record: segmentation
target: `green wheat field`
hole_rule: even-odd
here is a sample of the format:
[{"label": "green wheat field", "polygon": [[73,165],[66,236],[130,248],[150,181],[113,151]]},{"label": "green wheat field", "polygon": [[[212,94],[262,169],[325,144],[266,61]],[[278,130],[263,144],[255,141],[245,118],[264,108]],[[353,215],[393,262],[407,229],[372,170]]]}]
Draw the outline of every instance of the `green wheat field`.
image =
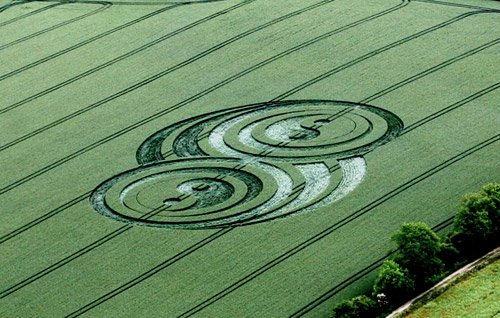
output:
[{"label": "green wheat field", "polygon": [[341,300],[368,291],[387,251],[395,246],[387,239],[405,222],[425,222],[441,234],[450,229],[460,196],[500,179],[500,1],[488,0],[210,0],[189,1],[135,0],[114,1],[74,0],[20,1],[0,0],[0,317],[176,317],[223,318],[328,317],[332,306]]}]

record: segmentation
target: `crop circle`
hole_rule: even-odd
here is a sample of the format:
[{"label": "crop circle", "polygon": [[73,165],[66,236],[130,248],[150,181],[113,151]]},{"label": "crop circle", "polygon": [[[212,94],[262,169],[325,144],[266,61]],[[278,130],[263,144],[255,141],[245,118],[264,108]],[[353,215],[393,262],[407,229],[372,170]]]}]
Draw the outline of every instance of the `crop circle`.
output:
[{"label": "crop circle", "polygon": [[[403,127],[402,121],[393,113],[377,107],[350,102],[318,100],[297,100],[261,103],[226,109],[186,119],[160,130],[145,140],[135,154],[140,167],[122,173],[104,182],[95,189],[91,197],[92,206],[103,215],[129,224],[179,229],[198,229],[240,226],[273,220],[316,209],[339,200],[359,185],[365,175],[366,167],[362,154],[388,142],[399,134]],[[340,166],[341,176],[333,173],[332,164]]]}]

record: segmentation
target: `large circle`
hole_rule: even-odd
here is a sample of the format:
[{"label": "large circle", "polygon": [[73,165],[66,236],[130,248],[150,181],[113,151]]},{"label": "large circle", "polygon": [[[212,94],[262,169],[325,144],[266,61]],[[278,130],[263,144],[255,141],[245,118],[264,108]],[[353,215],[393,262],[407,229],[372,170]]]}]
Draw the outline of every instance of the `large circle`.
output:
[{"label": "large circle", "polygon": [[103,215],[129,224],[168,228],[189,229],[224,227],[240,224],[246,221],[257,218],[269,211],[286,203],[292,198],[292,181],[288,174],[275,166],[264,164],[244,164],[238,159],[212,158],[210,159],[185,159],[146,165],[122,173],[104,182],[95,189],[90,198],[93,208]]},{"label": "large circle", "polygon": [[403,123],[395,114],[377,107],[363,104],[340,101],[318,100],[290,100],[292,101],[269,102],[237,107],[192,118],[167,127],[151,136],[142,144],[137,153],[137,161],[142,164],[165,159],[164,153],[174,154],[180,157],[207,156],[227,156],[241,158],[253,157],[265,161],[285,161],[299,163],[312,162],[332,158],[339,159],[360,155],[388,142],[400,134],[403,128]]}]

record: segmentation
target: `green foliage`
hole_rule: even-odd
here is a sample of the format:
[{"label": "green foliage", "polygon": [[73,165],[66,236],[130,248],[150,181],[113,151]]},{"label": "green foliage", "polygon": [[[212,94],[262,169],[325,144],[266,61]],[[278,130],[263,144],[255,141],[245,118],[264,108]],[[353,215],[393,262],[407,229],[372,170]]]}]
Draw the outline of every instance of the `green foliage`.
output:
[{"label": "green foliage", "polygon": [[490,207],[493,208],[488,210],[488,214],[491,224],[490,234],[498,239],[500,236],[500,183],[491,183],[486,185],[482,189],[484,194],[490,201]]},{"label": "green foliage", "polygon": [[377,302],[370,298],[364,295],[358,296],[351,299],[345,300],[335,306],[332,311],[332,318],[372,318],[378,316],[378,309]]},{"label": "green foliage", "polygon": [[394,259],[397,263],[408,270],[410,275],[414,277],[417,287],[418,288],[432,283],[439,279],[443,272],[444,266],[443,262],[438,258],[441,251],[441,244],[439,236],[435,233],[424,223],[406,223],[401,226],[400,230],[390,238],[397,243],[399,249],[397,254]]},{"label": "green foliage", "polygon": [[491,221],[488,215],[488,210],[494,208],[490,199],[481,194],[468,194],[463,197],[459,210],[454,221],[456,230],[472,240],[477,240],[484,241],[486,240],[491,227]]},{"label": "green foliage", "polygon": [[478,193],[468,194],[463,197],[460,204],[459,210],[454,220],[455,226],[455,230],[450,237],[455,247],[466,257],[474,257],[486,251],[500,243],[500,184],[496,183],[491,183],[483,187],[482,192]]},{"label": "green foliage", "polygon": [[450,273],[456,269],[458,263],[459,265],[462,260],[460,253],[454,246],[451,241],[449,237],[447,237],[445,242],[441,242],[441,250],[438,256],[445,265],[445,269],[446,271],[450,271]]},{"label": "green foliage", "polygon": [[475,256],[494,246],[498,246],[500,242],[500,183],[491,183],[483,187],[481,193],[469,194],[464,196],[461,201],[459,210],[454,220],[455,229],[444,241],[424,223],[405,223],[391,238],[399,246],[394,260],[385,261],[374,283],[372,296],[377,299],[376,301],[366,296],[360,296],[340,303],[334,307],[332,317],[337,318],[368,317],[373,318],[409,299],[413,294],[442,278],[446,264],[449,272],[464,264],[464,258]]},{"label": "green foliage", "polygon": [[388,302],[394,305],[398,304],[408,298],[415,290],[415,281],[409,276],[408,270],[401,268],[401,266],[392,260],[386,260],[384,263],[375,281],[373,289],[373,296],[384,294]]},{"label": "green foliage", "polygon": [[492,199],[495,203],[496,208],[499,209],[500,207],[500,183],[491,183],[486,185],[482,187],[482,189],[486,196],[487,196]]}]

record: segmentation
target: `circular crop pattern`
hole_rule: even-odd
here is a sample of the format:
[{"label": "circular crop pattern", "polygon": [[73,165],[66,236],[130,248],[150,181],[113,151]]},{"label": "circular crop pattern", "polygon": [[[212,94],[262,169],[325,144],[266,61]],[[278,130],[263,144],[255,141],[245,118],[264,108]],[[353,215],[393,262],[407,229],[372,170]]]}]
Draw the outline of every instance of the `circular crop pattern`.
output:
[{"label": "circular crop pattern", "polygon": [[391,140],[399,134],[403,126],[402,121],[392,113],[376,107],[346,102],[314,100],[301,100],[263,103],[233,108],[187,119],[165,128],[148,138],[139,148],[136,154],[140,167],[120,174],[104,182],[95,189],[91,197],[94,208],[103,215],[131,224],[170,228],[196,229],[246,225],[266,221],[316,209],[334,202],[353,190],[363,179],[366,167],[362,154]]}]

